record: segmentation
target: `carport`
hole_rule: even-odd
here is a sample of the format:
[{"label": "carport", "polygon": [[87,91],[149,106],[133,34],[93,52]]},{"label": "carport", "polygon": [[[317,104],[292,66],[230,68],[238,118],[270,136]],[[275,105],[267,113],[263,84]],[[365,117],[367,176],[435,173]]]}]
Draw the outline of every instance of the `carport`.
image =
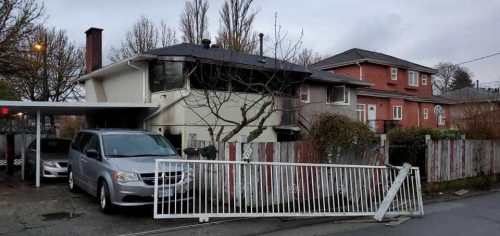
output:
[{"label": "carport", "polygon": [[[42,130],[41,121],[42,116],[57,115],[86,115],[88,126],[90,128],[144,128],[144,118],[153,110],[159,107],[157,103],[109,103],[100,102],[96,103],[84,102],[45,102],[23,101],[0,101],[0,106],[2,113],[15,114],[24,114],[35,118],[35,124],[24,123],[25,127],[20,128],[13,122],[1,128],[7,130],[12,129],[16,129],[18,133],[22,134],[34,126],[35,130],[36,138],[36,187],[40,187],[40,142]],[[21,153],[22,163],[22,172],[24,172],[25,152],[24,154],[24,147]]]}]

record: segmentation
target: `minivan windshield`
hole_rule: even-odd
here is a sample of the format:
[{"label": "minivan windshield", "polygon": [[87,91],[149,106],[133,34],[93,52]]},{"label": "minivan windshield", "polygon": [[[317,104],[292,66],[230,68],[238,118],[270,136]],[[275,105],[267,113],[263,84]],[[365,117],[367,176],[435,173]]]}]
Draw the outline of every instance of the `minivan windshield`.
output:
[{"label": "minivan windshield", "polygon": [[176,155],[176,153],[170,144],[166,140],[163,136],[159,135],[143,133],[135,133],[131,134],[103,134],[102,136],[104,148],[105,155],[108,157],[130,157],[153,156],[167,156]]}]

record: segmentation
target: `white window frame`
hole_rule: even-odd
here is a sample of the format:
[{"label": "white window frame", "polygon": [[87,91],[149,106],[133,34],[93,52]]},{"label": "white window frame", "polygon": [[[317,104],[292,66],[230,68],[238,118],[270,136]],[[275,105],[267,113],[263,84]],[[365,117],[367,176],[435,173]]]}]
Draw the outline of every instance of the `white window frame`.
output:
[{"label": "white window frame", "polygon": [[427,75],[422,75],[422,85],[427,85]]},{"label": "white window frame", "polygon": [[[359,121],[363,123],[366,123],[367,114],[366,109],[366,104],[357,104],[356,109],[356,113],[358,120]],[[359,113],[362,113],[362,117],[360,117]],[[358,108],[361,106],[362,106],[362,109]],[[363,119],[360,119],[361,118]]]},{"label": "white window frame", "polygon": [[418,72],[412,71],[408,71],[408,85],[411,86],[418,87],[419,85],[419,81],[418,83],[419,79]]},{"label": "white window frame", "polygon": [[394,107],[393,105],[393,120],[402,120],[403,118],[403,106],[399,106],[395,105]]},{"label": "white window frame", "polygon": [[446,125],[446,115],[445,110],[443,110],[443,114],[442,115],[438,115],[438,125]]},{"label": "white window frame", "polygon": [[[306,103],[310,103],[310,86],[307,84],[302,84],[299,88],[299,97],[301,102]],[[302,95],[306,95],[307,97],[307,98],[305,101],[302,97]],[[306,90],[306,94],[303,94],[303,89],[305,88]]]},{"label": "white window frame", "polygon": [[429,109],[425,108],[423,110],[423,119],[426,120],[428,119],[428,110]]},{"label": "white window frame", "polygon": [[391,67],[391,80],[397,80],[398,74],[398,69],[393,67]]},{"label": "white window frame", "polygon": [[[340,85],[342,86],[330,86],[326,87],[327,91],[326,92],[326,104],[343,105],[350,105],[350,89],[344,85]],[[343,101],[329,101],[328,93],[328,89],[333,88],[341,88],[339,87],[343,87],[344,91]]]}]

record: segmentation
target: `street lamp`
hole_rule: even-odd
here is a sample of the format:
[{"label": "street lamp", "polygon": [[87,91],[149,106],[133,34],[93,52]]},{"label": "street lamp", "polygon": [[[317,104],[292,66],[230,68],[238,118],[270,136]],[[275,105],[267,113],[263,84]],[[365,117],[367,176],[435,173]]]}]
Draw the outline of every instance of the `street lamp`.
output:
[{"label": "street lamp", "polygon": [[44,101],[48,101],[50,96],[49,89],[48,75],[47,68],[47,46],[46,48],[47,42],[47,34],[45,31],[44,35],[44,39],[43,42],[39,42],[34,44],[34,50],[38,52],[43,52],[43,77],[44,81],[43,85],[42,96],[41,100]]}]

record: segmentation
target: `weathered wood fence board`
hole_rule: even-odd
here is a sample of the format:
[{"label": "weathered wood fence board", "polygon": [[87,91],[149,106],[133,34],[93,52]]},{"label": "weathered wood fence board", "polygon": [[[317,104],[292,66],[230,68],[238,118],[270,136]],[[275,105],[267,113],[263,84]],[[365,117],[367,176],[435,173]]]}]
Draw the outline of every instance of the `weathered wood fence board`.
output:
[{"label": "weathered wood fence board", "polygon": [[500,140],[472,140],[462,139],[460,140],[428,140],[427,143],[426,161],[427,165],[427,182],[435,182],[448,181],[463,178],[483,175],[500,174]]}]

